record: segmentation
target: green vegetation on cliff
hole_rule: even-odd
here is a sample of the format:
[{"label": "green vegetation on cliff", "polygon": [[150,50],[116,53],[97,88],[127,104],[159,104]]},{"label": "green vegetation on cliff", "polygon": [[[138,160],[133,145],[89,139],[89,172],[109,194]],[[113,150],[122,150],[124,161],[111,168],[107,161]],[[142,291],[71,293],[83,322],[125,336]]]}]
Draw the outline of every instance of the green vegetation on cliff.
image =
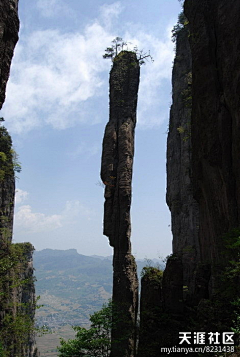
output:
[{"label": "green vegetation on cliff", "polygon": [[1,357],[9,357],[13,355],[16,357],[22,357],[25,349],[28,344],[29,339],[32,335],[34,331],[34,313],[36,306],[36,302],[34,298],[34,283],[33,270],[29,266],[29,255],[30,257],[34,248],[30,243],[24,243],[12,244],[7,241],[1,243],[0,258],[0,309],[3,313],[1,320],[1,331],[0,335]]},{"label": "green vegetation on cliff", "polygon": [[90,318],[91,325],[89,329],[77,326],[73,328],[76,332],[76,338],[65,341],[62,338],[60,342],[61,346],[57,348],[60,352],[59,357],[66,357],[79,356],[90,357],[94,356],[98,357],[106,357],[110,356],[111,339],[112,317],[112,309],[113,309],[111,301],[109,301],[108,304],[104,304],[101,310],[94,313]]},{"label": "green vegetation on cliff", "polygon": [[10,135],[9,135],[7,130],[4,126],[0,126],[0,183],[6,178],[9,176],[14,176],[15,171],[16,172],[20,172],[21,170],[21,166],[18,160],[18,155],[16,152],[12,147],[12,141]]}]

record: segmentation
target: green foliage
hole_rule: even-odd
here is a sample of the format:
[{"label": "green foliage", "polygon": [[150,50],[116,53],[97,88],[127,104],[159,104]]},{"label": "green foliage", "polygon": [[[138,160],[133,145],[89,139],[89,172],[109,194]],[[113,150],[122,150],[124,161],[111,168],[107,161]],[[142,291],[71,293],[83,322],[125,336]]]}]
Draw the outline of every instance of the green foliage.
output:
[{"label": "green foliage", "polygon": [[222,238],[222,242],[224,247],[222,251],[222,263],[223,267],[221,275],[221,286],[223,283],[225,287],[222,293],[227,299],[231,297],[237,297],[240,291],[239,286],[238,280],[240,276],[240,228],[237,227],[232,229],[228,232],[224,234]]},{"label": "green foliage", "polygon": [[[7,347],[6,356],[11,356],[11,351],[16,351],[15,357],[22,357],[21,353],[23,345],[27,345],[30,333],[34,330],[33,322],[30,316],[23,311],[18,311],[16,314],[12,313],[6,313],[3,319],[2,323],[3,327],[1,330],[1,338],[4,343]],[[20,306],[23,307],[23,305]]]},{"label": "green foliage", "polygon": [[184,106],[191,109],[192,107],[192,73],[190,70],[185,76],[185,84],[186,88],[181,92],[183,103],[184,101]]},{"label": "green foliage", "polygon": [[188,25],[189,22],[188,21],[183,11],[178,15],[178,20],[176,25],[173,27],[172,32],[172,41],[175,42],[176,42],[177,37],[179,33],[184,27]]},{"label": "green foliage", "polygon": [[182,125],[177,128],[178,133],[182,136],[182,138],[183,142],[184,142],[188,141],[191,137],[191,123],[189,122],[187,123],[186,124],[184,128]]},{"label": "green foliage", "polygon": [[102,309],[90,316],[91,325],[90,329],[79,327],[73,327],[76,332],[76,338],[65,341],[62,338],[60,342],[61,346],[58,349],[60,357],[65,357],[82,356],[87,357],[98,356],[105,357],[110,356],[110,346],[111,342],[110,337],[112,326],[112,304],[110,300],[107,305],[103,305]]},{"label": "green foliage", "polygon": [[11,244],[8,239],[3,239],[0,252],[0,303],[1,309],[4,313],[1,319],[0,352],[2,348],[2,356],[7,357],[14,355],[16,357],[22,357],[23,346],[27,345],[29,337],[34,332],[34,325],[33,312],[35,308],[35,302],[29,302],[27,303],[19,301],[19,296],[25,291],[31,291],[34,281],[34,276],[26,276],[26,272],[28,268],[28,257],[34,247],[29,243]]},{"label": "green foliage", "polygon": [[[104,59],[109,59],[109,58],[113,61],[120,58],[119,56],[125,52],[128,51],[128,43],[123,41],[124,40],[120,37],[116,37],[112,42],[112,46],[105,49],[105,53],[103,56]],[[148,53],[143,51],[144,50],[139,50],[137,46],[135,46],[131,52],[132,52],[136,53],[138,62],[139,62],[139,65],[145,64],[146,60],[150,59],[152,63],[154,61],[152,55],[151,57],[150,50]],[[130,65],[135,66],[135,62]]]},{"label": "green foliage", "polygon": [[112,46],[105,49],[105,54],[103,56],[104,59],[112,58],[110,59],[114,60],[112,59],[120,53],[127,45],[127,43],[123,41],[124,40],[120,37],[116,37],[112,42]]},{"label": "green foliage", "polygon": [[21,172],[21,165],[18,159],[18,155],[12,147],[12,143],[11,138],[8,133],[6,128],[2,126],[0,126],[0,149],[1,147],[0,156],[0,182],[4,180],[6,177],[10,176],[10,177],[15,175],[15,172]]},{"label": "green foliage", "polygon": [[214,294],[211,299],[202,299],[197,307],[189,309],[189,326],[186,330],[192,329],[194,331],[216,331],[221,332],[228,331],[232,331],[239,335],[240,331],[240,287],[239,283],[240,273],[240,228],[236,227],[236,228],[231,229],[219,239],[219,251],[221,251],[221,259],[217,264],[212,266],[212,273],[214,277]]},{"label": "green foliage", "polygon": [[239,281],[240,277],[240,228],[237,227],[230,230],[230,231],[223,235],[223,243],[225,248],[223,251],[223,261],[225,261],[224,265],[225,267],[222,273],[221,280],[221,286],[222,290],[220,296],[223,301],[228,308],[228,313],[232,320],[232,325],[231,327],[233,331],[239,334],[240,332],[240,297],[239,299],[240,291]]},{"label": "green foliage", "polygon": [[178,254],[173,253],[171,254],[166,256],[164,260],[162,261],[165,263],[167,263],[168,259],[169,260],[173,261],[171,260],[177,260],[180,258],[176,255]]},{"label": "green foliage", "polygon": [[147,266],[142,269],[141,276],[142,278],[146,278],[150,281],[158,282],[160,283],[162,282],[163,274],[163,270],[162,270],[157,267]]},{"label": "green foliage", "polygon": [[11,149],[12,159],[12,163],[14,172],[16,172],[20,173],[22,169],[21,167],[21,163],[19,161],[19,156],[14,149]]}]

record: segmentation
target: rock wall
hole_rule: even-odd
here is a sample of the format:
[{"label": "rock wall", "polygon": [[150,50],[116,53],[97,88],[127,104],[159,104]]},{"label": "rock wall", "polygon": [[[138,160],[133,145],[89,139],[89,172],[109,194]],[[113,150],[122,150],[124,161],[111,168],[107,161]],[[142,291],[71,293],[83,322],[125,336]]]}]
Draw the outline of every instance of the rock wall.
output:
[{"label": "rock wall", "polygon": [[141,288],[140,311],[140,319],[139,340],[137,357],[153,357],[160,351],[161,343],[160,345],[161,337],[161,321],[159,317],[163,312],[162,280],[162,271],[156,268],[152,267],[144,267],[143,270],[143,275],[141,279]]},{"label": "rock wall", "polygon": [[38,356],[35,340],[34,325],[34,320],[36,304],[35,293],[33,267],[33,262],[32,258],[34,247],[29,243],[10,244],[3,253],[1,250],[0,269],[1,274],[0,281],[0,289],[1,293],[0,300],[1,311],[0,322],[0,351],[5,352],[4,356],[25,357],[34,357]]},{"label": "rock wall", "polygon": [[6,86],[9,76],[11,62],[15,46],[18,40],[19,23],[18,12],[18,0],[1,0],[0,3],[0,110],[5,100],[5,96]]},{"label": "rock wall", "polygon": [[240,188],[238,159],[240,150],[239,137],[240,124],[239,117],[239,58],[240,38],[237,28],[240,18],[240,3],[235,1],[217,0],[209,0],[201,1],[185,0],[184,8],[185,20],[176,27],[176,55],[174,63],[172,82],[173,86],[173,103],[171,108],[167,149],[167,202],[171,211],[173,240],[173,254],[168,260],[163,277],[163,310],[170,318],[169,324],[173,325],[177,315],[182,322],[180,330],[193,328],[206,331],[210,329],[220,331],[229,330],[234,326],[235,313],[228,302],[236,300],[239,295],[239,222],[239,194]]},{"label": "rock wall", "polygon": [[111,357],[115,357],[134,356],[136,345],[136,324],[138,304],[138,282],[135,259],[131,254],[131,244],[130,240],[131,230],[130,212],[131,204],[131,194],[132,172],[134,149],[134,134],[136,122],[136,111],[140,69],[138,60],[135,53],[127,51],[122,51],[119,55],[114,58],[113,65],[110,74],[110,118],[105,130],[103,142],[101,173],[101,178],[105,186],[104,223],[104,233],[109,239],[109,244],[114,248],[113,267],[113,304],[115,307],[115,313],[113,314],[114,326],[112,332],[112,340]]},{"label": "rock wall", "polygon": [[0,241],[1,249],[5,249],[7,244],[11,243],[12,239],[13,218],[14,210],[15,182],[15,176],[13,168],[12,147],[12,142],[11,138],[6,129],[2,126],[0,126]]},{"label": "rock wall", "polygon": [[198,237],[199,225],[199,211],[198,204],[193,196],[192,167],[191,119],[192,97],[191,91],[192,83],[192,61],[190,47],[188,38],[189,32],[188,26],[180,26],[176,38],[176,53],[172,75],[172,104],[170,112],[169,131],[167,141],[167,203],[171,212],[173,243],[173,254],[181,257],[183,272],[183,278],[182,285],[185,286],[185,294],[190,298],[194,291],[195,282],[193,273],[200,258],[200,253]]},{"label": "rock wall", "polygon": [[[0,3],[0,109],[2,108],[5,98],[6,85],[9,77],[11,61],[12,59],[15,46],[18,40],[19,23],[18,14],[18,0],[1,0]],[[0,235],[8,234],[8,241],[11,241],[12,233],[13,211],[14,204],[15,184],[14,172],[12,165],[12,153],[11,155],[12,145],[11,138],[4,127],[0,127],[0,152],[4,153],[0,156],[0,210],[1,228]],[[1,235],[0,237],[0,243],[2,241]]]},{"label": "rock wall", "polygon": [[[238,27],[240,20],[240,2],[232,0],[207,0],[201,1],[185,0],[184,13],[180,15],[178,25],[174,28],[176,39],[176,56],[174,62],[172,81],[173,91],[173,102],[170,113],[169,131],[167,143],[167,202],[171,211],[173,240],[173,253],[168,259],[162,282],[162,293],[155,305],[163,304],[158,314],[159,339],[149,337],[145,342],[146,350],[145,356],[153,357],[161,355],[160,347],[178,345],[179,331],[231,331],[232,328],[239,329],[237,322],[240,311],[239,301],[240,287],[240,271],[239,267],[240,245],[240,168],[239,164],[240,142],[240,88],[239,84],[240,74],[240,38]],[[150,281],[144,281],[140,306],[150,306],[157,299],[152,294],[148,295],[145,291],[151,291]],[[155,341],[155,350],[148,352]],[[148,328],[151,332],[151,321]]]},{"label": "rock wall", "polygon": [[[37,350],[35,345],[34,334],[35,294],[32,261],[32,256],[33,248],[29,243],[17,244],[12,244],[13,215],[14,211],[15,182],[16,156],[12,148],[12,143],[11,138],[6,129],[1,124],[0,129],[0,352],[6,351],[8,356],[25,356],[32,357],[37,355]],[[18,0],[0,0],[0,109],[1,109],[5,99],[6,86],[9,76],[11,62],[15,46],[18,40],[19,23],[18,14]]]},{"label": "rock wall", "polygon": [[184,12],[189,23],[180,30],[177,36],[176,55],[173,72],[173,104],[171,109],[167,151],[167,200],[172,216],[173,246],[173,253],[182,258],[183,270],[183,285],[187,291],[186,295],[196,304],[203,298],[211,298],[216,292],[217,286],[216,277],[219,273],[219,266],[222,262],[225,248],[223,236],[232,229],[239,227],[239,174],[238,155],[240,147],[238,138],[239,132],[239,95],[238,80],[240,73],[238,66],[239,60],[240,37],[236,29],[239,18],[240,3],[234,1],[212,0],[198,2],[186,0],[184,6]]},{"label": "rock wall", "polygon": [[238,26],[240,19],[240,2],[232,0],[211,0],[198,2],[186,0],[184,9],[189,22],[193,72],[192,95],[193,100],[192,111],[192,151],[194,195],[199,205],[199,239],[201,260],[208,262],[217,262],[221,259],[220,255],[222,250],[221,236],[232,228],[240,225],[240,176],[239,157],[240,147],[239,136],[240,132],[239,109],[240,100],[239,91],[239,84],[240,36],[238,30]]}]

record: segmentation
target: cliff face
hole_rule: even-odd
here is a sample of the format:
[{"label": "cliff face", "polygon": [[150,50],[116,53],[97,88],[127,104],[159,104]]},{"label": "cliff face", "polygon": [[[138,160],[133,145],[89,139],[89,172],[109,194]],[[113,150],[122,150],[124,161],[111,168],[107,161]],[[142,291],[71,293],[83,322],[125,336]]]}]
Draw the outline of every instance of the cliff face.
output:
[{"label": "cliff face", "polygon": [[5,98],[6,85],[9,77],[10,67],[14,49],[16,44],[18,40],[19,22],[18,13],[18,0],[1,0],[0,3],[0,110],[4,102]]},{"label": "cliff face", "polygon": [[144,267],[143,270],[143,275],[141,281],[141,288],[140,311],[140,328],[139,332],[138,357],[149,357],[154,356],[160,351],[161,343],[161,319],[159,318],[162,314],[163,310],[162,281],[162,272],[156,268],[150,267]]},{"label": "cliff face", "polygon": [[[19,23],[18,14],[18,0],[2,0],[0,3],[0,109],[1,109],[5,99],[6,86],[9,76],[11,62],[15,46],[18,40]],[[0,129],[0,150],[1,154],[0,161],[0,204],[1,226],[0,234],[7,236],[7,240],[11,242],[12,233],[13,211],[14,204],[15,184],[14,174],[12,160],[12,144],[10,136],[2,126]],[[0,242],[4,241],[0,236]]]},{"label": "cliff face", "polygon": [[109,237],[109,244],[114,248],[113,267],[113,301],[116,311],[113,315],[114,325],[112,332],[112,343],[111,356],[116,357],[133,356],[135,352],[135,335],[138,301],[138,282],[134,257],[131,254],[131,244],[130,240],[131,230],[130,212],[131,202],[132,166],[133,165],[134,145],[134,134],[136,122],[136,111],[140,69],[136,54],[128,51],[122,51],[114,60],[113,66],[110,73],[110,118],[105,130],[103,145],[101,173],[101,179],[106,186],[105,191],[104,218],[104,234]]},{"label": "cliff face", "polygon": [[192,81],[192,61],[190,47],[188,39],[188,29],[186,25],[183,29],[179,29],[176,40],[176,53],[172,75],[172,85],[173,101],[170,112],[169,129],[167,144],[167,203],[171,212],[173,240],[173,254],[181,256],[183,271],[183,278],[182,285],[185,286],[185,294],[192,295],[195,283],[193,273],[200,258],[200,252],[198,239],[199,223],[199,211],[198,204],[193,196],[192,169],[191,117],[192,97],[191,93]]},{"label": "cliff face", "polygon": [[7,131],[4,127],[0,127],[0,242],[2,250],[7,244],[11,243],[12,237],[12,231],[13,219],[14,207],[15,185],[15,180],[13,167],[12,148],[12,142],[10,137]]},{"label": "cliff face", "polygon": [[163,277],[163,308],[166,313],[181,315],[182,327],[191,328],[192,322],[186,318],[188,313],[194,321],[195,327],[206,331],[210,328],[218,330],[230,329],[234,323],[234,312],[229,304],[230,300],[236,302],[239,295],[239,192],[240,188],[238,159],[240,150],[239,137],[240,124],[239,117],[239,58],[240,38],[237,28],[240,18],[240,3],[235,1],[215,0],[197,1],[185,0],[184,9],[185,19],[176,34],[176,54],[173,71],[173,103],[171,108],[167,150],[167,202],[171,211],[173,239],[173,254],[168,261]]},{"label": "cliff face", "polygon": [[239,93],[239,82],[240,38],[238,28],[240,17],[240,2],[232,0],[228,1],[221,0],[198,2],[186,0],[185,5],[185,12],[189,22],[191,36],[190,41],[192,56],[193,77],[192,90],[193,103],[192,110],[192,150],[194,195],[199,205],[199,238],[201,259],[207,262],[215,262],[221,260],[220,253],[222,251],[221,236],[232,228],[240,225],[240,174],[239,159],[240,145],[239,136],[240,132],[239,111],[240,98]]},{"label": "cliff face", "polygon": [[[172,346],[179,343],[178,336],[180,331],[231,331],[232,328],[239,329],[238,319],[240,311],[239,301],[240,287],[240,271],[239,267],[240,247],[240,168],[239,164],[240,142],[240,114],[239,110],[240,92],[239,82],[240,72],[240,35],[238,29],[240,18],[240,2],[232,0],[207,0],[203,1],[185,0],[184,9],[185,19],[183,14],[178,18],[182,20],[175,28],[176,42],[176,55],[174,63],[172,80],[173,90],[173,103],[171,108],[167,146],[167,202],[171,211],[173,240],[173,253],[168,259],[162,282],[162,293],[155,305],[162,303],[158,316],[161,343],[154,337],[157,348],[151,353],[145,353],[146,356],[159,356],[159,346]],[[156,297],[149,298],[144,290],[152,291],[149,281],[144,281],[141,302],[141,306],[151,305]],[[144,344],[150,347],[153,341],[149,338]]]},{"label": "cliff face", "polygon": [[[7,356],[25,356],[32,357],[37,355],[34,339],[34,324],[35,302],[34,279],[33,275],[32,258],[33,247],[29,243],[17,244],[12,244],[13,213],[14,209],[15,181],[15,171],[18,167],[16,154],[12,148],[12,143],[11,138],[6,129],[0,125],[0,352]],[[5,99],[5,92],[11,64],[14,48],[18,39],[19,22],[18,15],[18,0],[2,0],[0,3],[0,110]]]},{"label": "cliff face", "polygon": [[38,355],[35,342],[34,325],[34,319],[36,303],[35,296],[34,278],[33,271],[32,256],[34,248],[30,243],[20,243],[18,244],[9,244],[6,248],[1,250],[0,269],[1,276],[0,281],[0,289],[1,293],[0,298],[1,313],[0,320],[0,351],[7,357],[21,357],[25,356],[30,357],[34,357]]},{"label": "cliff face", "polygon": [[[236,29],[239,19],[240,4],[233,1],[210,0],[202,2],[186,0],[184,10],[189,24],[179,31],[177,38],[177,49],[173,72],[173,104],[171,109],[167,156],[167,166],[168,182],[167,199],[172,215],[173,247],[173,253],[181,257],[183,265],[183,285],[187,285],[189,292],[195,295],[196,301],[206,298],[210,298],[216,293],[219,268],[224,259],[225,247],[224,235],[239,227],[239,170],[238,159],[240,146],[238,138],[239,132],[239,90],[238,86],[240,37]],[[191,81],[189,88],[182,78],[190,78],[189,73],[191,73]],[[191,99],[191,108],[187,107]]]}]

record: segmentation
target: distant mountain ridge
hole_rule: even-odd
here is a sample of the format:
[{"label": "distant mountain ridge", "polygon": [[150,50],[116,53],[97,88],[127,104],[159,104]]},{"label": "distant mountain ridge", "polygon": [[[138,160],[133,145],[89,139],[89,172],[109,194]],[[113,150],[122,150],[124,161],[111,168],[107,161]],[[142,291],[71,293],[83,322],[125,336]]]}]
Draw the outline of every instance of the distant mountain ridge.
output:
[{"label": "distant mountain ridge", "polygon": [[[43,336],[37,339],[38,347],[42,356],[50,356],[49,354],[45,354],[47,350],[52,350],[56,351],[56,346],[59,345],[59,337],[72,338],[74,335],[71,325],[79,325],[85,327],[89,327],[89,315],[96,311],[101,309],[102,305],[110,299],[112,295],[112,283],[113,277],[112,256],[86,256],[78,253],[76,249],[61,250],[45,249],[43,250],[34,252],[33,262],[35,270],[36,282],[36,294],[41,296],[39,303],[43,305],[36,313],[37,323],[40,326],[47,325],[53,332],[52,334]],[[143,267],[150,263],[144,260],[137,260],[139,276]]]},{"label": "distant mountain ridge", "polygon": [[[87,256],[78,253],[76,249],[61,250],[45,249],[43,250],[34,252],[34,261],[35,275],[37,279],[36,284],[36,293],[41,296],[40,303],[44,305],[37,313],[37,320],[40,325],[45,324],[53,328],[63,324],[78,324],[88,325],[89,314],[100,309],[103,303],[107,301],[112,296],[112,256],[105,257],[101,256]],[[139,276],[142,269],[148,262],[142,260],[137,261]]]}]

